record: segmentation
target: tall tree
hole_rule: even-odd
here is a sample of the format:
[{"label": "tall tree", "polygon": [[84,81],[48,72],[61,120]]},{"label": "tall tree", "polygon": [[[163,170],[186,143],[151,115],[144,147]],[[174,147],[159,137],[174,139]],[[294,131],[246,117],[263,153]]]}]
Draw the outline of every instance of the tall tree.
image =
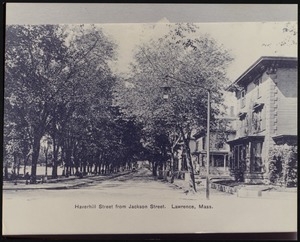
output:
[{"label": "tall tree", "polygon": [[[32,182],[36,182],[36,168],[40,147],[40,140],[46,132],[50,133],[54,142],[54,163],[57,167],[57,151],[71,134],[72,130],[71,125],[75,112],[86,106],[90,107],[93,102],[97,104],[102,103],[102,108],[108,105],[111,99],[106,98],[109,93],[107,87],[111,86],[111,75],[108,63],[114,56],[114,44],[104,35],[100,29],[90,25],[67,26],[51,25],[12,25],[7,27],[6,33],[5,94],[6,102],[13,107],[9,112],[15,112],[23,117],[24,123],[29,130],[32,140]],[[57,175],[55,167],[53,176]]]},{"label": "tall tree", "polygon": [[40,147],[40,141],[45,132],[46,128],[49,123],[49,117],[51,104],[49,94],[49,85],[56,75],[57,69],[61,64],[65,50],[62,46],[63,40],[63,36],[57,31],[59,27],[50,25],[32,26],[8,26],[6,30],[6,48],[5,83],[5,95],[6,99],[12,107],[11,112],[15,112],[19,114],[25,122],[23,122],[24,128],[29,128],[32,140],[32,181],[35,182],[36,176],[36,168]]},{"label": "tall tree", "polygon": [[[208,90],[211,94],[211,108],[212,119],[219,111],[219,106],[222,102],[222,92],[224,87],[229,82],[226,76],[226,68],[232,59],[227,51],[213,39],[206,35],[200,35],[197,31],[197,26],[189,24],[170,24],[166,33],[163,37],[157,38],[153,38],[148,42],[136,48],[135,60],[132,64],[132,71],[133,75],[128,81],[127,88],[121,88],[120,90],[125,98],[121,98],[120,103],[128,115],[132,115],[145,124],[146,127],[153,126],[160,120],[163,124],[164,133],[168,133],[173,147],[178,141],[178,136],[182,139],[189,172],[190,172],[190,185],[193,191],[196,191],[193,168],[189,144],[194,129],[205,128],[207,119],[207,96]],[[163,94],[168,96],[167,100],[163,100]]]}]

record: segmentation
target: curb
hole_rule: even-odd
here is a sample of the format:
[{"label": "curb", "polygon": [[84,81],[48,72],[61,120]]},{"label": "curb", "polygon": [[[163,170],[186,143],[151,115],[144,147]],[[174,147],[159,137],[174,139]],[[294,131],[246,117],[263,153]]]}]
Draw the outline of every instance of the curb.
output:
[{"label": "curb", "polygon": [[269,195],[270,196],[277,197],[283,194],[287,196],[293,196],[293,194],[298,194],[294,192],[287,192],[273,191],[273,187],[255,187],[251,188],[243,186],[233,186],[233,187],[226,185],[216,183],[212,182],[211,185],[212,188],[222,192],[228,193],[234,195],[235,195],[240,198],[265,198]]},{"label": "curb", "polygon": [[232,187],[225,185],[212,182],[211,183],[211,188],[223,192],[235,195],[238,191],[238,188],[236,187]]},{"label": "curb", "polygon": [[167,179],[166,180],[162,179],[161,182],[167,183],[179,189],[184,190],[184,186],[177,184],[176,184],[175,180],[173,183],[171,182]]},{"label": "curb", "polygon": [[[81,179],[86,179],[95,178],[97,179],[92,179],[85,182],[82,182],[77,184],[73,184],[65,185],[55,186],[55,185],[47,187],[48,186],[42,187],[44,186],[34,187],[9,187],[7,188],[3,187],[2,190],[42,190],[40,189],[49,190],[59,190],[72,189],[78,187],[83,186],[87,184],[93,183],[97,181],[103,181],[130,174],[131,173],[130,171],[125,173],[113,175],[108,177],[99,177],[95,175],[95,176],[83,178]],[[60,181],[61,182],[65,182],[78,179],[80,178],[75,178],[70,180]],[[54,183],[56,182],[51,182],[47,183],[43,183],[45,184],[49,184]],[[60,183],[58,182],[58,185],[62,183]]]}]

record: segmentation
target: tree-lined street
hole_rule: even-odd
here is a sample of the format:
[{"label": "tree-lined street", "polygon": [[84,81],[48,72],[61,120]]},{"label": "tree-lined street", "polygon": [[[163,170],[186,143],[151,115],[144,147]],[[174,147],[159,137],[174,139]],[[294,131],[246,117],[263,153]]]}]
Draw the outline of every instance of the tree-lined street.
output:
[{"label": "tree-lined street", "polygon": [[13,176],[19,176],[21,166],[31,165],[30,178],[30,183],[37,183],[37,165],[43,162],[52,168],[51,178],[55,178],[59,175],[56,170],[58,166],[64,165],[64,176],[74,175],[81,176],[92,172],[100,174],[114,172],[125,166],[130,167],[134,157],[133,149],[138,153],[139,147],[135,135],[135,128],[134,121],[121,117],[118,107],[113,105],[113,90],[117,78],[113,75],[107,63],[115,58],[115,45],[112,40],[106,37],[100,28],[93,25],[64,26],[60,25],[19,25],[17,26],[7,26],[6,33],[5,106],[4,145],[4,178],[9,179],[9,166],[13,171]]},{"label": "tree-lined street", "polygon": [[[193,232],[218,231],[271,231],[275,229],[281,230],[292,229],[297,219],[294,210],[296,204],[296,193],[291,198],[279,194],[275,197],[251,198],[241,198],[213,190],[211,194],[211,200],[207,201],[205,197],[205,188],[201,186],[197,194],[187,193],[172,184],[156,180],[148,169],[143,168],[135,172],[109,180],[95,181],[76,188],[64,190],[47,190],[41,189],[4,191],[3,210],[8,225],[11,219],[17,219],[16,229],[21,232],[30,233],[40,232],[51,233],[55,228],[55,233],[74,233],[74,227],[77,233],[120,233],[128,231],[132,233],[139,232],[157,233],[176,232],[180,233],[189,231]],[[264,217],[264,224],[255,222],[257,216]],[[238,214],[234,220],[230,219],[233,213]],[[65,226],[71,222],[72,226]],[[25,222],[30,218],[30,223]],[[88,225],[84,224],[88,221]]]},{"label": "tree-lined street", "polygon": [[[213,39],[208,36],[197,35],[198,26],[191,24],[165,25],[165,34],[154,38],[137,47],[132,63],[131,74],[127,79],[112,72],[109,64],[116,59],[116,44],[103,33],[102,29],[94,25],[64,26],[60,25],[18,26],[8,26],[7,31],[5,81],[5,121],[4,178],[13,180],[28,176],[31,184],[38,183],[37,164],[45,163],[45,177],[48,177],[47,166],[52,167],[51,179],[58,178],[57,167],[64,166],[63,176],[75,175],[81,177],[90,174],[109,174],[134,167],[136,160],[149,160],[154,177],[158,175],[158,171],[168,171],[172,173],[178,170],[179,165],[175,162],[179,141],[183,146],[184,165],[182,169],[189,172],[191,188],[196,192],[194,172],[189,144],[193,130],[205,128],[207,107],[211,104],[211,126],[215,125],[214,120],[215,115],[219,114],[223,99],[221,92],[228,81],[226,77],[226,68],[232,59],[227,51]],[[212,93],[211,103],[206,102],[207,89]],[[25,175],[26,165],[30,164],[32,170]],[[24,174],[20,172],[20,166],[24,166]],[[9,166],[13,170],[9,176]],[[170,96],[169,100],[164,99],[166,95]]]},{"label": "tree-lined street", "polygon": [[[135,168],[138,160],[148,161],[154,177],[162,175],[173,177],[182,172],[187,173],[190,179],[190,190],[197,193],[195,177],[196,172],[190,145],[195,133],[206,132],[220,128],[218,117],[226,114],[228,108],[224,103],[224,88],[229,85],[228,68],[234,60],[230,51],[209,35],[201,32],[198,25],[189,23],[153,25],[153,31],[158,33],[141,43],[137,44],[130,62],[130,72],[126,74],[116,73],[111,67],[118,58],[118,46],[115,40],[105,33],[101,26],[92,24],[70,25],[7,25],[6,33],[4,139],[4,179],[13,181],[25,178],[31,184],[35,184],[42,180],[55,179],[61,176],[65,177],[74,176],[81,178],[88,175],[107,175]],[[294,44],[294,25],[286,25],[284,32],[287,36],[285,45]],[[208,147],[216,147],[215,141],[209,141],[209,134],[206,142]],[[45,174],[37,174],[37,166],[44,166]],[[62,174],[58,174],[58,166],[63,168]],[[26,172],[26,166],[31,166],[30,171]],[[52,174],[47,174],[50,167]]]},{"label": "tree-lined street", "polygon": [[[128,22],[137,10],[149,6],[138,4],[127,9],[125,5],[115,12],[109,4],[73,5],[60,4],[59,12],[53,4],[36,12],[43,15],[43,21],[19,21],[25,12],[28,19],[27,4],[8,4],[5,32],[3,135],[2,230],[5,235],[22,235],[148,234],[247,233],[297,232],[297,219],[298,149],[295,107],[298,96],[296,91],[298,71],[297,42],[297,21],[280,21],[284,6],[276,15],[277,22],[262,21],[240,22],[202,22],[176,21],[184,15],[185,6],[150,5],[151,19],[164,13],[167,8],[180,17],[135,23]],[[233,8],[226,6],[224,13],[236,16],[265,9],[272,15],[272,6],[248,6],[245,12],[242,5]],[[191,15],[204,16],[206,6],[189,5]],[[76,13],[76,24],[61,21],[60,17],[48,24],[49,17],[58,13],[66,20]],[[127,16],[124,24],[118,19],[124,12]],[[92,12],[97,17],[91,21],[86,20]],[[112,22],[97,21],[108,16]],[[31,5],[32,9],[39,9],[38,4]],[[216,15],[222,15],[219,7]]]}]

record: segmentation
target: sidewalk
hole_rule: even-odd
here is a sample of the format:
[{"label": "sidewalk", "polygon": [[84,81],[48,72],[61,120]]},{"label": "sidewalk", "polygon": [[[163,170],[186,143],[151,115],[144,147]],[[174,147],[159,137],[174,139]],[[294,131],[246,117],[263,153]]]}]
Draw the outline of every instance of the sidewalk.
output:
[{"label": "sidewalk", "polygon": [[272,198],[297,198],[297,189],[296,187],[290,188],[284,188],[275,186],[265,185],[246,185],[239,188],[238,189],[236,195],[239,197],[251,197]]},{"label": "sidewalk", "polygon": [[237,196],[243,198],[243,197],[262,198],[295,198],[297,195],[297,187],[293,187],[289,188],[285,187],[281,187],[273,185],[257,184],[258,185],[252,184],[253,185],[247,184],[236,184],[228,185],[216,182],[219,180],[214,180],[211,182],[213,190],[214,189],[216,189],[220,191],[229,193]]},{"label": "sidewalk", "polygon": [[4,181],[3,184],[3,190],[22,190],[43,189],[53,190],[60,189],[67,189],[79,187],[90,183],[102,181],[129,174],[132,171],[124,171],[126,172],[121,172],[113,174],[105,175],[94,175],[86,176],[82,178],[79,178],[74,176],[66,177],[62,177],[55,179],[51,179],[46,182],[47,183],[28,184],[26,185],[24,180],[19,180],[15,186],[14,181]]},{"label": "sidewalk", "polygon": [[[171,181],[171,177],[167,177],[165,181],[171,184],[172,184],[179,189],[181,189],[185,191],[190,190],[189,185],[189,181],[184,179],[174,179],[172,183]],[[206,183],[205,184],[205,179],[198,179],[196,178],[195,180],[196,186],[199,190],[201,186],[202,188]]]},{"label": "sidewalk", "polygon": [[[261,198],[278,199],[282,198],[295,199],[297,198],[297,187],[289,188],[284,188],[268,185],[242,185],[231,187],[214,183],[214,178],[211,181],[211,189],[217,191],[230,195],[236,196],[242,198]],[[171,183],[169,176],[166,181],[178,188],[181,189],[185,192],[189,189],[189,182],[181,179],[174,179],[173,183]],[[196,179],[197,186],[196,184],[198,190],[203,189],[206,185],[206,179]]]}]

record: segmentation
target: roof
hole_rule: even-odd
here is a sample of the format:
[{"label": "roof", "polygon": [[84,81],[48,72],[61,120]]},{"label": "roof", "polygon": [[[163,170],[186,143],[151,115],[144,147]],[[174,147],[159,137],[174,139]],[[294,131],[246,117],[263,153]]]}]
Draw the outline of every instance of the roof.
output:
[{"label": "roof", "polygon": [[253,78],[267,70],[267,68],[271,67],[275,68],[280,67],[288,67],[297,68],[298,64],[298,58],[296,57],[268,56],[262,56],[252,65],[239,77],[230,85],[224,90],[229,91],[233,91],[235,90],[235,86],[240,86],[247,83],[248,82],[252,81],[251,77]]},{"label": "roof", "polygon": [[[224,155],[229,153],[231,151],[227,150],[210,150],[210,154],[213,155]],[[207,150],[200,150],[202,151],[197,151],[192,154],[207,154]]]},{"label": "roof", "polygon": [[265,136],[263,135],[250,135],[248,136],[237,138],[233,140],[228,140],[227,143],[230,144],[240,144],[251,141],[256,140],[264,140]]},{"label": "roof", "polygon": [[298,141],[298,137],[297,135],[287,134],[278,134],[280,135],[276,135],[272,136],[272,137],[276,144],[286,144],[284,143],[291,145],[297,145]]},{"label": "roof", "polygon": [[[223,130],[215,128],[216,129],[211,128],[210,131],[211,136],[213,134],[217,134],[223,132],[227,134],[235,134],[236,132],[236,130],[230,129]],[[202,130],[193,135],[194,140],[195,139],[198,139],[204,137],[208,136],[207,135],[207,132],[204,130]]]}]

